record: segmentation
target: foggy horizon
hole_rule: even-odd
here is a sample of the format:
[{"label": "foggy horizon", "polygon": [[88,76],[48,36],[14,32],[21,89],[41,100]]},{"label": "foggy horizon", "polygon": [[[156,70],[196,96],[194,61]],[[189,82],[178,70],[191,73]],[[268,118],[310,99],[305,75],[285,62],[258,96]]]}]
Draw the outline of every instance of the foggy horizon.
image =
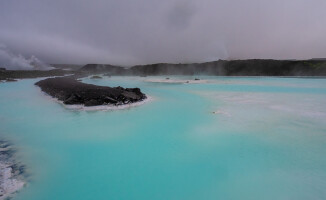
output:
[{"label": "foggy horizon", "polygon": [[54,64],[85,64],[94,63],[130,66],[141,64],[168,63],[195,63],[215,61],[221,59],[225,60],[244,59],[278,59],[282,60],[299,59],[326,58],[326,15],[324,11],[326,7],[326,2],[322,0],[295,0],[281,1],[251,0],[246,2],[235,0],[230,1],[224,0],[192,0],[188,1],[182,0],[153,1],[143,0],[135,2],[130,0],[124,1],[82,1],[72,0],[68,1],[30,0],[2,0],[0,4],[0,65],[14,65],[19,63],[25,68],[29,68],[25,64],[37,59],[45,63]]}]

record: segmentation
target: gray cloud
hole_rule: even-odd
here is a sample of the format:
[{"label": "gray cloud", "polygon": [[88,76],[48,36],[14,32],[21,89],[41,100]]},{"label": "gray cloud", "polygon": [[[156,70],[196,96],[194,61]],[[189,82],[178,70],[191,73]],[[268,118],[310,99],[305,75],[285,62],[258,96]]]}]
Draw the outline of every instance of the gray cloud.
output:
[{"label": "gray cloud", "polygon": [[162,62],[200,62],[226,58],[241,59],[253,58],[298,59],[303,59],[315,57],[326,57],[326,0],[320,0],[216,0],[167,0],[163,1],[155,0],[97,0],[91,1],[81,0],[0,0],[0,41],[17,54],[21,54],[27,57],[35,55],[46,62],[53,63],[74,63],[78,64],[95,63],[106,63],[128,65]]},{"label": "gray cloud", "polygon": [[195,13],[196,9],[194,6],[192,1],[179,1],[175,3],[175,4],[171,9],[168,14],[167,19],[168,17],[168,24],[177,29],[185,29],[190,26],[191,21]]}]

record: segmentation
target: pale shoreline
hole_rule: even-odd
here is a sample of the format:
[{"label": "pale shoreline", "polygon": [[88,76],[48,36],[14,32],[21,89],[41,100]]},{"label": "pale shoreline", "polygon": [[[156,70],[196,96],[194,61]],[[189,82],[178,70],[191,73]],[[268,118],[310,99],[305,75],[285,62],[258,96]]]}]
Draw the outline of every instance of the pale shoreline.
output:
[{"label": "pale shoreline", "polygon": [[184,79],[157,79],[153,78],[151,79],[145,80],[145,82],[156,83],[163,83],[180,84],[196,84],[211,83],[212,81],[207,80],[203,80],[199,79],[199,80],[188,79],[182,80]]},{"label": "pale shoreline", "polygon": [[78,105],[67,105],[63,103],[63,102],[56,99],[54,100],[64,106],[66,108],[70,110],[89,111],[107,111],[118,110],[122,110],[134,107],[137,107],[149,102],[153,100],[153,97],[146,95],[146,99],[143,100],[139,102],[132,103],[121,105],[108,105],[90,106],[88,107],[80,104]]},{"label": "pale shoreline", "polygon": [[23,188],[26,184],[23,179],[24,171],[25,167],[15,160],[15,152],[12,147],[8,142],[1,140],[0,141],[0,200],[4,200],[11,197],[14,194]]}]

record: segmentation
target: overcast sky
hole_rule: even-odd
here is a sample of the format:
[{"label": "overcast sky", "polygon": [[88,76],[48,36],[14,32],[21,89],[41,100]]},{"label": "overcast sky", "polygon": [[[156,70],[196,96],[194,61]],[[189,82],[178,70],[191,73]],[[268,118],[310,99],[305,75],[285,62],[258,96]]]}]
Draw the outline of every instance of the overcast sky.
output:
[{"label": "overcast sky", "polygon": [[77,64],[96,63],[106,63],[124,65],[128,65],[163,62],[198,62],[225,59],[271,58],[278,59],[305,59],[315,57],[326,57],[326,0],[0,0],[0,45],[8,49],[15,54],[21,54],[27,57],[34,55],[47,63],[73,63]]}]

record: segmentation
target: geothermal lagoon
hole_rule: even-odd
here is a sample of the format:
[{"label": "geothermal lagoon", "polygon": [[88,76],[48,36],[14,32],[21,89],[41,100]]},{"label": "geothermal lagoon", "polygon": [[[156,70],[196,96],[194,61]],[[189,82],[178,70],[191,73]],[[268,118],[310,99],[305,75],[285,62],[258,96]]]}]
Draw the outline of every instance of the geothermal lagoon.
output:
[{"label": "geothermal lagoon", "polygon": [[104,77],[100,79],[83,78],[81,82],[112,87],[138,87],[151,99],[145,103],[120,109],[84,109],[80,107],[71,108],[63,105],[45,94],[34,84],[42,78],[28,79],[0,84],[0,129],[1,137],[13,143],[16,149],[17,159],[24,163],[28,177],[24,188],[14,195],[14,200],[88,200],[92,199],[101,200],[111,199],[128,200],[179,200],[183,199],[192,200],[238,199],[251,200],[300,199],[305,200],[326,199],[326,79],[310,78],[226,77],[198,76],[169,76],[169,78],[156,76],[140,77]]}]

